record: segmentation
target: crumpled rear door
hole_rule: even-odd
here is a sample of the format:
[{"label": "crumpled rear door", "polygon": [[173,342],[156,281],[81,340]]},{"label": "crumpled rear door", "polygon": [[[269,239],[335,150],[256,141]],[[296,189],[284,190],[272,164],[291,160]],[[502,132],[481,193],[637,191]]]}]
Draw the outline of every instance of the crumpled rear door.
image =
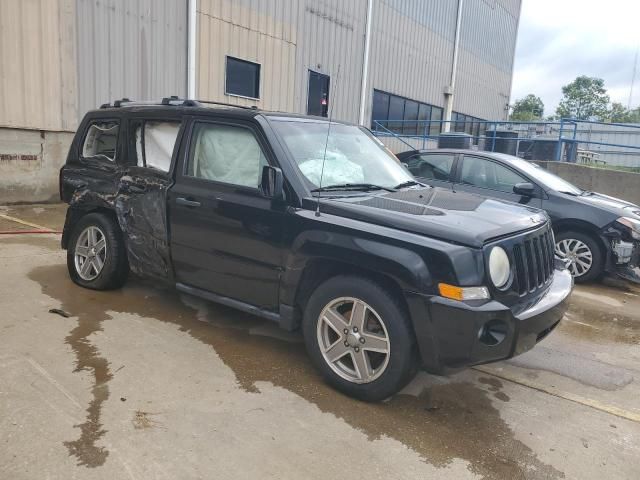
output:
[{"label": "crumpled rear door", "polygon": [[168,174],[148,168],[130,167],[126,173],[121,178],[115,204],[117,217],[125,237],[129,262],[132,271],[137,274],[162,279],[169,279],[171,275],[171,266],[167,234],[166,211],[166,198],[167,190],[171,184],[171,180]]}]

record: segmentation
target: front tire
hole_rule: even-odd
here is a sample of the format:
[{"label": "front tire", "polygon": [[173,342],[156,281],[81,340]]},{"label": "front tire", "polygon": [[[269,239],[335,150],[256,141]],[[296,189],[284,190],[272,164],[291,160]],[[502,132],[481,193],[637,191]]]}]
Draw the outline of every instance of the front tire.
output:
[{"label": "front tire", "polygon": [[119,288],[125,283],[129,270],[126,251],[121,231],[109,217],[99,213],[91,213],[81,218],[74,228],[72,233],[67,251],[67,266],[71,279],[77,284],[83,287],[98,290],[106,290]]},{"label": "front tire", "polygon": [[405,311],[396,298],[378,284],[364,278],[355,276],[338,276],[327,280],[314,291],[305,308],[303,323],[304,339],[312,361],[328,383],[341,392],[364,401],[379,401],[389,397],[403,388],[415,375],[417,366],[415,340]]},{"label": "front tire", "polygon": [[600,246],[596,239],[589,235],[578,231],[563,231],[556,235],[555,239],[556,243],[555,250],[556,255],[564,259],[569,261],[568,269],[577,283],[589,282],[597,279],[602,273],[604,268],[602,251]]}]

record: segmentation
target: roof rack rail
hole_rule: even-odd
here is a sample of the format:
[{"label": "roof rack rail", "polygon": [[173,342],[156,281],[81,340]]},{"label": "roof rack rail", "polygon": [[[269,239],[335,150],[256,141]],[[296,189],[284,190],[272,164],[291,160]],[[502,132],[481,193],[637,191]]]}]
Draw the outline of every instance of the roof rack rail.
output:
[{"label": "roof rack rail", "polygon": [[194,100],[198,103],[203,104],[208,104],[225,106],[244,109],[249,109],[256,110],[258,106],[250,106],[240,105],[223,102],[214,101],[206,100]]},{"label": "roof rack rail", "polygon": [[160,102],[154,101],[133,101],[125,97],[119,100],[115,100],[112,105],[109,103],[102,104],[99,109],[104,109],[112,107],[117,108],[125,106],[148,105],[182,106],[191,107],[197,107],[202,106],[205,104],[217,105],[235,108],[257,110],[257,106],[247,106],[215,101],[205,100],[196,100],[179,98],[178,96],[172,95],[174,96],[164,97]]}]

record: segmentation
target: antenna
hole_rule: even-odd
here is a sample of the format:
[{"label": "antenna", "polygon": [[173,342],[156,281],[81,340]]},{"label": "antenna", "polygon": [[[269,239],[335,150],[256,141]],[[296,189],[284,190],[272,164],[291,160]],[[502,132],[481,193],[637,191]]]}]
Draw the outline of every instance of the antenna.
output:
[{"label": "antenna", "polygon": [[[320,216],[320,200],[322,184],[324,169],[326,160],[326,156],[329,138],[331,129],[333,114],[333,102],[330,102],[329,108],[329,112],[327,134],[325,142],[321,172],[317,194],[317,204],[316,209],[315,216]],[[338,98],[337,97],[337,89],[340,72],[340,65],[338,65],[336,76],[336,87],[334,93],[334,99]]]},{"label": "antenna", "polygon": [[634,63],[631,83],[630,88],[629,97],[627,107],[630,111],[632,102],[634,85],[636,77],[636,73],[638,64],[638,55],[640,48],[640,43],[639,41],[635,54]]}]

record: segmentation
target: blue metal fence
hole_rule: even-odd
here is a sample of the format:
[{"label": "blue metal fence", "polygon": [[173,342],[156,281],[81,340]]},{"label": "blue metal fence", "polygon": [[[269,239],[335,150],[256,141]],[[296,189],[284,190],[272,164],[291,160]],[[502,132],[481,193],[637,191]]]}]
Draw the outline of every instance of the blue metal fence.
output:
[{"label": "blue metal fence", "polygon": [[449,143],[467,143],[468,148],[506,153],[519,156],[526,159],[566,161],[608,167],[625,167],[635,170],[640,168],[640,125],[596,122],[570,119],[563,119],[555,122],[483,121],[452,121],[448,122],[441,120],[430,121],[414,120],[373,120],[373,130],[376,135],[397,141],[394,150],[436,148],[443,140]]}]

